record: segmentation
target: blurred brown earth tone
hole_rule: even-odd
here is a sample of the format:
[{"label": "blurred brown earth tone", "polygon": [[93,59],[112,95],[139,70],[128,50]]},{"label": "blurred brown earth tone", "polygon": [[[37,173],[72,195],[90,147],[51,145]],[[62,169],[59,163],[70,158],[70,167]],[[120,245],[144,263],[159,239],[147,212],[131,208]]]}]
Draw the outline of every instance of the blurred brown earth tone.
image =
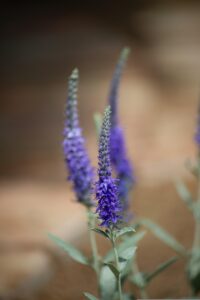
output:
[{"label": "blurred brown earth tone", "polygon": [[[27,5],[23,7],[9,5],[2,12],[2,25],[1,85],[0,154],[1,171],[0,178],[0,295],[3,299],[83,299],[82,291],[95,292],[95,278],[90,270],[71,261],[48,240],[47,233],[53,232],[80,247],[85,253],[89,254],[87,239],[85,210],[74,201],[74,197],[69,186],[65,181],[66,175],[61,146],[62,138],[63,112],[67,91],[67,78],[74,67],[78,67],[80,71],[79,105],[81,122],[93,164],[96,166],[97,149],[95,131],[93,123],[93,112],[102,111],[106,102],[110,81],[116,60],[123,46],[129,45],[132,50],[123,78],[120,91],[120,117],[127,139],[127,147],[135,168],[137,183],[133,194],[132,211],[136,215],[149,217],[161,224],[187,247],[191,244],[193,225],[192,217],[176,194],[173,181],[179,176],[186,180],[194,192],[193,178],[189,176],[184,167],[185,159],[195,157],[195,147],[193,140],[196,122],[200,72],[200,8],[197,1],[152,1],[151,6],[148,1],[134,2],[128,1],[120,2],[101,3],[94,8],[89,0],[84,7],[67,4],[63,6]],[[149,288],[149,293],[152,298],[176,297],[186,297],[187,287],[183,271],[183,262],[180,261],[154,281]],[[142,242],[138,252],[140,270],[151,270],[157,264],[175,254],[148,233]],[[99,238],[100,246],[104,252],[108,246]]]}]

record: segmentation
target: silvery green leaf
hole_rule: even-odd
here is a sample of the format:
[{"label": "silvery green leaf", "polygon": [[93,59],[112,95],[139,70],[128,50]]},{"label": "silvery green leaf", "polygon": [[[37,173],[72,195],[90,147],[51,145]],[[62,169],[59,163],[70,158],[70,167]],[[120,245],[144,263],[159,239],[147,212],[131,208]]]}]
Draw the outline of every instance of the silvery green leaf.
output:
[{"label": "silvery green leaf", "polygon": [[[128,248],[132,246],[136,246],[141,239],[143,238],[146,233],[146,231],[143,231],[136,233],[132,236],[125,239],[117,246],[117,250],[119,254],[120,253],[127,248]],[[106,263],[114,260],[114,251],[112,250],[110,250],[106,255],[104,258],[104,262]]]},{"label": "silvery green leaf", "polygon": [[118,238],[123,235],[127,233],[132,233],[130,232],[134,233],[135,231],[135,229],[134,228],[129,226],[130,227],[125,227],[119,230],[116,234],[116,238]]},{"label": "silvery green leaf", "polygon": [[109,239],[109,235],[104,231],[100,229],[96,228],[92,228],[91,230]]},{"label": "silvery green leaf", "polygon": [[130,261],[126,261],[126,265],[124,262],[124,265],[121,266],[121,262],[120,265],[121,274],[122,284],[126,281],[126,280],[129,275],[132,271],[132,260],[128,260]]},{"label": "silvery green leaf", "polygon": [[173,264],[178,260],[178,257],[173,257],[171,258],[165,262],[160,264],[161,265],[157,266],[155,270],[150,273],[145,274],[145,278],[147,282],[149,282],[155,277],[158,275],[163,271],[169,267]]},{"label": "silvery green leaf", "polygon": [[97,136],[101,135],[100,134],[102,123],[102,115],[99,113],[95,113],[93,117],[94,119],[95,126],[96,128]]},{"label": "silvery green leaf", "polygon": [[102,267],[100,274],[100,286],[102,298],[105,300],[109,300],[113,299],[113,297],[116,291],[117,287],[117,282],[116,277],[113,273],[113,271],[111,271],[109,267],[105,265],[105,266]]},{"label": "silvery green leaf", "polygon": [[180,181],[177,181],[176,186],[177,191],[180,197],[186,205],[188,208],[193,214],[196,220],[199,221],[200,219],[200,207],[198,205],[200,204],[197,202],[193,201],[192,196],[188,189],[184,183]]},{"label": "silvery green leaf", "polygon": [[84,294],[87,299],[92,300],[98,300],[98,298],[97,298],[91,294],[86,292]]},{"label": "silvery green leaf", "polygon": [[128,260],[132,259],[136,251],[137,247],[133,246],[122,250],[121,252],[119,249],[118,253],[120,258],[122,258],[126,260]]},{"label": "silvery green leaf", "polygon": [[180,197],[191,211],[193,212],[194,208],[193,209],[194,204],[191,194],[186,186],[183,182],[179,181],[177,181],[176,184],[176,188],[178,193]]},{"label": "silvery green leaf", "polygon": [[117,268],[111,263],[106,263],[105,266],[108,266],[112,272],[115,276],[117,279],[119,276],[119,270],[117,270]]},{"label": "silvery green leaf", "polygon": [[[133,257],[136,251],[137,247],[129,247],[129,248],[122,250],[124,251],[119,252],[119,264],[120,272],[123,272],[127,265],[128,263],[129,265],[130,261]],[[125,275],[124,273],[123,275]]]},{"label": "silvery green leaf", "polygon": [[119,253],[126,249],[127,248],[133,246],[137,246],[138,242],[143,239],[144,235],[145,237],[146,231],[144,230],[134,234],[133,236],[129,237],[125,237],[125,238],[122,243],[119,244],[117,248],[117,249]]},{"label": "silvery green leaf", "polygon": [[55,244],[66,252],[68,253],[68,255],[76,261],[82,264],[87,265],[89,264],[89,262],[87,258],[77,249],[75,247],[64,241],[58,237],[50,233],[48,235],[49,237]]},{"label": "silvery green leaf", "polygon": [[184,256],[188,255],[187,254],[187,251],[182,244],[181,244],[170,234],[165,230],[155,223],[147,219],[140,219],[140,221],[139,222],[150,230],[153,234],[167,245],[173,249],[178,253]]},{"label": "silvery green leaf", "polygon": [[124,272],[124,271],[126,268],[129,261],[130,260],[127,260],[121,257],[119,257],[119,269],[121,273]]}]

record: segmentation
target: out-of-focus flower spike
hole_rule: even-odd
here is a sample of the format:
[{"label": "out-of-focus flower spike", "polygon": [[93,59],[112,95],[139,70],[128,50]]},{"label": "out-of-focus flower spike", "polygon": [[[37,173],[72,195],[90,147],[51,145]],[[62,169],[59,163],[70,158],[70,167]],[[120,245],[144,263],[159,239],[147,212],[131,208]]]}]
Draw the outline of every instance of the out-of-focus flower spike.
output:
[{"label": "out-of-focus flower spike", "polygon": [[133,173],[133,168],[128,158],[126,149],[124,133],[122,128],[119,123],[118,110],[118,93],[121,76],[129,53],[130,52],[129,48],[124,48],[121,53],[117,64],[114,73],[111,85],[111,88],[109,98],[109,103],[111,107],[111,133],[110,137],[111,149],[111,161],[114,168],[116,172],[117,178],[119,178],[119,183],[118,187],[119,191],[119,198],[120,198],[124,213],[126,215],[129,205],[128,196],[130,189],[135,181]]},{"label": "out-of-focus flower spike", "polygon": [[91,190],[94,176],[88,154],[85,147],[85,142],[83,137],[81,128],[79,126],[79,122],[77,106],[77,98],[78,82],[79,74],[77,69],[74,69],[69,79],[68,84],[68,95],[66,107],[66,117],[64,129],[64,133],[63,148],[66,165],[69,175],[68,179],[72,182],[75,193],[78,201],[82,203],[87,206],[92,206],[91,195]]},{"label": "out-of-focus flower spike", "polygon": [[117,227],[118,224],[121,219],[121,205],[118,196],[118,192],[116,179],[112,178],[112,174],[110,156],[110,117],[111,113],[110,106],[106,108],[103,119],[99,140],[98,169],[98,180],[96,183],[96,199],[98,200],[97,211],[100,220],[102,221],[101,226],[109,228]]},{"label": "out-of-focus flower spike", "polygon": [[130,49],[127,47],[125,47],[121,52],[118,62],[116,66],[111,84],[111,87],[109,97],[109,103],[111,107],[112,114],[111,115],[111,123],[113,127],[118,120],[118,111],[117,107],[118,105],[117,101],[118,95],[119,86],[121,78],[128,56],[130,52]]}]

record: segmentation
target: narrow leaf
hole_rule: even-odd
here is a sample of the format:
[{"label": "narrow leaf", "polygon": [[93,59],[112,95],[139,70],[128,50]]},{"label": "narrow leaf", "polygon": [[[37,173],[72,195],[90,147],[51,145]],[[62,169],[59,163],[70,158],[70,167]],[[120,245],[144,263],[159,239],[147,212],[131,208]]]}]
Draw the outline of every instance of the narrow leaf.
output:
[{"label": "narrow leaf", "polygon": [[193,214],[195,218],[195,219],[200,220],[200,214],[199,212],[200,210],[198,209],[197,202],[193,201],[192,196],[188,189],[184,183],[180,181],[177,181],[176,186],[177,191],[180,197],[186,205],[188,208]]},{"label": "narrow leaf", "polygon": [[91,230],[109,239],[109,235],[104,231],[100,229],[96,228],[92,228]]},{"label": "narrow leaf", "polygon": [[119,270],[122,274],[123,271],[123,276],[127,268],[127,266],[130,261],[131,260],[127,260],[123,258],[119,257]]},{"label": "narrow leaf", "polygon": [[187,251],[182,244],[181,244],[172,236],[165,230],[159,226],[155,223],[147,219],[140,219],[140,223],[152,231],[153,234],[167,245],[173,249],[178,253],[184,256],[186,256],[187,255]]},{"label": "narrow leaf", "polygon": [[161,273],[163,271],[169,267],[173,264],[178,260],[178,257],[173,257],[171,258],[165,262],[160,264],[155,270],[150,273],[146,274],[145,273],[145,278],[147,282],[149,282],[155,277]]},{"label": "narrow leaf", "polygon": [[135,229],[132,227],[125,227],[121,229],[117,232],[116,237],[117,238],[125,234],[129,233],[133,232],[131,233],[135,232]]},{"label": "narrow leaf", "polygon": [[184,183],[180,181],[177,181],[176,186],[177,191],[180,197],[191,211],[193,212],[193,205],[194,203],[191,195],[189,191]]},{"label": "narrow leaf", "polygon": [[104,265],[108,266],[115,276],[117,279],[119,276],[119,270],[117,270],[117,269],[112,263],[108,263]]},{"label": "narrow leaf", "polygon": [[75,247],[64,241],[58,237],[50,233],[48,235],[51,240],[62,249],[66,252],[68,253],[68,255],[76,261],[85,265],[88,265],[89,263],[88,259],[77,249]]},{"label": "narrow leaf", "polygon": [[122,251],[119,251],[119,255],[121,259],[122,258],[128,260],[132,259],[136,251],[137,247],[129,247]]},{"label": "narrow leaf", "polygon": [[129,274],[131,273],[133,261],[137,248],[138,247],[132,246],[128,248],[127,248],[122,251],[118,252],[120,253],[119,259],[120,271],[122,274],[122,281],[124,282]]},{"label": "narrow leaf", "polygon": [[84,294],[87,299],[92,300],[98,300],[98,298],[97,298],[91,294],[86,292]]}]

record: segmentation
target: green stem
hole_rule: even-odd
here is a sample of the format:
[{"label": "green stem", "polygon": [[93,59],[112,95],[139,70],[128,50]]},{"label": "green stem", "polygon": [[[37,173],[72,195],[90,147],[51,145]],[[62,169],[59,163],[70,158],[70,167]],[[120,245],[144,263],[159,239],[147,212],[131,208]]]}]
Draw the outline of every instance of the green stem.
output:
[{"label": "green stem", "polygon": [[[142,282],[143,280],[142,275],[140,273],[136,259],[136,257],[133,262],[133,272],[136,276],[140,276],[140,281]],[[147,287],[144,286],[139,286],[140,293],[141,297],[141,299],[148,299],[148,295],[145,288]]]},{"label": "green stem", "polygon": [[115,261],[116,267],[119,273],[118,276],[117,280],[118,292],[119,296],[119,300],[122,300],[123,299],[122,296],[121,278],[121,275],[119,262],[119,258],[117,250],[115,240],[113,236],[112,239],[112,243],[115,256]]},{"label": "green stem", "polygon": [[95,228],[96,223],[94,214],[93,213],[90,207],[88,210],[88,229],[89,233],[90,241],[92,252],[92,262],[94,270],[95,270],[98,282],[99,282],[99,275],[100,271],[99,262],[99,258],[97,246],[95,234],[95,232],[90,229]]}]

